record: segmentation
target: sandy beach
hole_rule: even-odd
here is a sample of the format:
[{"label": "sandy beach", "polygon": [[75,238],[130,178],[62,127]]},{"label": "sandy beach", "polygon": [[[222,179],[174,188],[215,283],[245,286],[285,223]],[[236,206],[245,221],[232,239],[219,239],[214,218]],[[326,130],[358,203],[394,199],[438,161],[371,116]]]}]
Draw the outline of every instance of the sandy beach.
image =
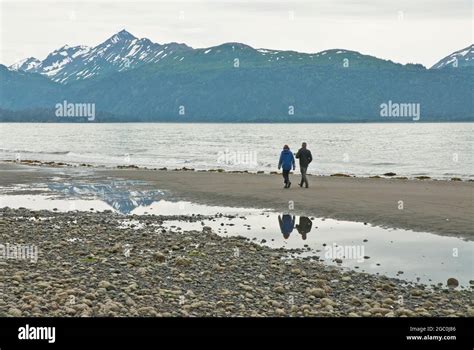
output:
[{"label": "sandy beach", "polygon": [[470,239],[474,238],[474,182],[416,180],[382,179],[309,176],[310,188],[298,188],[299,174],[292,176],[293,186],[289,189],[283,189],[282,179],[281,175],[257,174],[241,174],[180,171],[114,170],[103,172],[108,176],[149,181],[159,188],[168,188],[183,198],[209,204],[269,208],[281,211],[287,210],[292,201],[295,212],[339,219],[364,222],[379,225],[465,237]]},{"label": "sandy beach", "polygon": [[[386,178],[363,178],[328,176],[309,176],[310,188],[298,188],[299,174],[292,175],[293,186],[289,189],[283,189],[281,175],[272,174],[230,173],[164,170],[130,169],[111,169],[95,168],[87,178],[91,181],[99,178],[126,179],[146,181],[157,188],[172,191],[175,198],[189,200],[200,203],[239,207],[252,207],[272,209],[283,212],[291,209],[294,213],[369,223],[376,225],[455,236],[471,240],[474,238],[474,183],[466,181],[446,181]],[[2,163],[0,167],[0,186],[46,181],[52,175],[43,167]]]},{"label": "sandy beach", "polygon": [[[260,241],[238,236],[222,237],[218,231],[204,224],[205,220],[215,221],[223,216],[179,215],[125,215],[109,211],[98,212],[13,209],[0,205],[0,232],[2,239],[0,268],[4,297],[0,304],[0,316],[293,316],[354,317],[473,316],[472,297],[473,280],[461,288],[447,288],[446,282],[428,285],[403,280],[402,270],[397,278],[332,266],[310,256],[298,258],[290,254],[303,253],[308,247],[294,250],[269,248]],[[292,212],[314,216],[358,221],[370,224],[415,230],[473,240],[473,182],[310,176],[310,189],[295,186],[283,190],[281,176],[274,174],[199,172],[187,170],[111,169],[85,167],[32,165],[4,163],[0,166],[0,186],[11,190],[21,185],[23,194],[38,191],[31,185],[52,182],[112,182],[118,180],[140,180],[150,188],[169,191],[175,200],[184,200],[211,205],[271,209],[277,212]],[[192,222],[199,224],[200,230],[171,228],[164,223],[170,220],[183,227]],[[7,254],[7,246],[36,253],[34,263],[29,255]],[[447,284],[458,283],[455,273]],[[135,223],[123,226],[124,219]],[[293,184],[297,183],[298,177],[293,174]]]}]

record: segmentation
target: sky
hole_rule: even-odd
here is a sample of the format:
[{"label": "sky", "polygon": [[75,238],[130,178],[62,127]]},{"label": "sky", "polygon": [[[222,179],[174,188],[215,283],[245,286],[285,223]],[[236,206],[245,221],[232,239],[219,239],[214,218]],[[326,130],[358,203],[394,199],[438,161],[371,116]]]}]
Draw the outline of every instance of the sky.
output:
[{"label": "sky", "polygon": [[157,43],[178,42],[197,48],[209,47],[228,42],[242,42],[253,47],[306,52],[312,53],[335,48],[352,50],[401,63],[420,63],[429,67],[448,54],[468,46],[474,42],[473,0],[295,0],[291,1],[275,0],[197,0],[177,1],[143,0],[139,1],[105,0],[84,1],[62,0],[44,1],[0,0],[0,63],[8,65],[27,57],[45,58],[48,53],[66,44],[96,46],[123,28],[139,38],[146,37]]}]

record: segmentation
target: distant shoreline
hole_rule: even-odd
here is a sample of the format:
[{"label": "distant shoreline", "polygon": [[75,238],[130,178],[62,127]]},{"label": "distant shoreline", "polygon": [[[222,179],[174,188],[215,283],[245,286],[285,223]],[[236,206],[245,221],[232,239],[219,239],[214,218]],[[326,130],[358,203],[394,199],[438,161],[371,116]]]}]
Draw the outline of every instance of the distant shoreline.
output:
[{"label": "distant shoreline", "polygon": [[[31,159],[23,159],[19,161],[13,160],[0,160],[0,164],[15,164],[31,166],[58,168],[86,168],[106,170],[121,170],[125,169],[132,170],[159,171],[182,171],[218,173],[239,174],[254,174],[281,175],[281,171],[272,170],[270,171],[257,170],[253,171],[243,170],[227,170],[218,167],[209,169],[196,169],[192,167],[171,168],[163,167],[158,167],[138,166],[133,164],[119,165],[102,165],[79,162],[72,163],[68,162],[63,162],[47,161]],[[315,174],[309,173],[306,175],[313,177],[340,177],[366,179],[382,179],[401,180],[418,181],[422,180],[441,181],[450,182],[454,181],[465,182],[474,182],[474,179],[469,178],[452,176],[451,178],[437,178],[427,175],[411,176],[389,172],[382,174],[363,176],[340,172],[329,174]],[[300,172],[296,170],[289,173],[298,176]]]},{"label": "distant shoreline", "polygon": [[432,120],[424,121],[421,119],[417,121],[408,120],[410,121],[377,121],[343,121],[339,122],[335,121],[313,121],[315,122],[301,121],[271,122],[267,121],[188,121],[184,120],[166,121],[98,121],[96,120],[87,122],[83,121],[71,120],[58,122],[48,121],[0,121],[0,124],[33,124],[37,123],[42,124],[415,124],[419,123],[426,124],[437,124],[446,123],[467,124],[474,123],[474,120],[448,120],[436,121]]}]

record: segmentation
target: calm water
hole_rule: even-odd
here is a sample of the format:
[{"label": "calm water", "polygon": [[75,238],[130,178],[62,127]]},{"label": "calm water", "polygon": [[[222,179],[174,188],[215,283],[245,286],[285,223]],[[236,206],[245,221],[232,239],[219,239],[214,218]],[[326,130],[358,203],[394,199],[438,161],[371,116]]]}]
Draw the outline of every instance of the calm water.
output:
[{"label": "calm water", "polygon": [[[447,278],[454,277],[458,279],[462,287],[470,287],[469,281],[474,279],[473,269],[474,257],[474,242],[422,232],[397,229],[389,229],[353,222],[300,216],[296,216],[292,213],[278,213],[263,209],[219,207],[174,200],[171,193],[146,187],[146,183],[125,181],[91,183],[84,181],[53,182],[25,187],[0,188],[0,207],[7,206],[13,208],[25,207],[33,210],[82,211],[96,211],[111,210],[124,215],[122,227],[132,227],[139,231],[143,224],[136,220],[130,218],[129,214],[184,215],[218,215],[212,218],[206,218],[193,222],[170,220],[163,222],[166,228],[178,234],[186,230],[194,230],[201,231],[204,225],[212,227],[215,232],[223,236],[243,236],[262,244],[275,248],[291,249],[296,248],[305,249],[299,256],[308,256],[322,261],[326,264],[377,274],[428,284],[446,284]],[[30,193],[33,188],[37,194]]]},{"label": "calm water", "polygon": [[211,169],[222,168],[227,170],[270,171],[275,170],[282,145],[287,144],[296,152],[302,141],[306,141],[315,158],[309,169],[309,173],[326,175],[339,172],[350,173],[358,176],[379,175],[390,171],[405,176],[427,175],[436,178],[449,178],[453,177],[474,178],[474,123],[410,124],[139,124],[29,124],[1,123],[0,128],[0,159],[28,159],[82,163],[107,166],[133,164],[141,166],[174,168],[183,166],[198,169]]}]

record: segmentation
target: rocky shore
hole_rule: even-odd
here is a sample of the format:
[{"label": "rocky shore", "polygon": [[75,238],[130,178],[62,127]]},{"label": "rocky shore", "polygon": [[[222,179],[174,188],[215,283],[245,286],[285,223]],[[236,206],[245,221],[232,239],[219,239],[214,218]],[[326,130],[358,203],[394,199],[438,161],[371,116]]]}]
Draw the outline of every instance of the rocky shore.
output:
[{"label": "rocky shore", "polygon": [[204,225],[202,230],[179,233],[168,231],[162,226],[163,220],[201,221],[204,217],[196,216],[163,217],[159,216],[127,216],[126,220],[139,221],[140,225],[123,225],[124,216],[108,212],[86,212],[64,213],[2,208],[0,215],[0,316],[117,316],[285,316],[316,316],[337,317],[341,316],[388,317],[441,316],[474,316],[471,290],[449,289],[416,285],[397,279],[342,270],[310,259],[287,259],[288,251],[271,249],[238,237],[221,238]]}]

